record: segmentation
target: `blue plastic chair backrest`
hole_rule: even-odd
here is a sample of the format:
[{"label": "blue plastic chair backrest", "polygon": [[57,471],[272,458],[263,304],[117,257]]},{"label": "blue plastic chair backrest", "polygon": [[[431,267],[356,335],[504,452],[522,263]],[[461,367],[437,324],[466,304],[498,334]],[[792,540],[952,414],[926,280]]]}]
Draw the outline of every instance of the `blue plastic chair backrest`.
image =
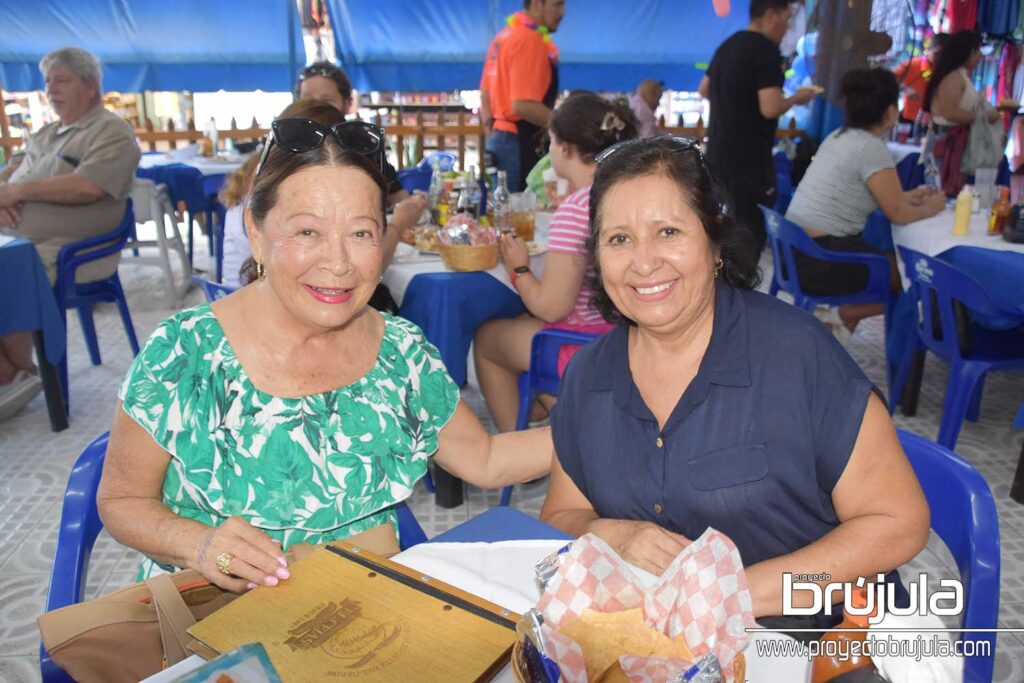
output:
[{"label": "blue plastic chair backrest", "polygon": [[804,230],[771,208],[760,205],[765,221],[765,227],[772,249],[775,277],[781,289],[797,297],[804,297],[798,281],[795,260],[793,253],[794,248],[809,256],[828,260],[828,256],[807,234]]},{"label": "blue plastic chair backrest", "polygon": [[457,162],[457,157],[454,153],[443,151],[438,151],[427,155],[420,161],[417,167],[420,168],[432,169],[433,159],[436,157],[441,159],[441,171],[448,172],[453,170]]},{"label": "blue plastic chair backrest", "polygon": [[530,386],[534,392],[547,393],[557,396],[560,379],[558,371],[558,358],[561,347],[566,344],[583,345],[595,339],[598,335],[552,328],[540,330],[533,336],[531,346],[531,360],[529,372]]},{"label": "blue plastic chair backrest", "polygon": [[[931,527],[945,543],[956,561],[966,594],[962,628],[987,629],[997,627],[1000,583],[1000,541],[998,512],[990,489],[981,474],[968,462],[948,449],[917,435],[897,429],[900,441],[923,489],[931,510]],[[993,657],[965,657],[965,682],[992,681]],[[965,636],[974,640],[991,639],[991,653],[995,653],[995,634],[970,633]]]},{"label": "blue plastic chair backrest", "polygon": [[84,264],[101,259],[113,254],[120,253],[135,229],[135,221],[132,202],[129,198],[126,203],[125,213],[120,224],[113,230],[107,233],[64,245],[58,252],[57,263],[57,277],[54,289],[58,294],[58,301],[63,301],[66,290],[74,285],[77,268]]},{"label": "blue plastic chair backrest", "polygon": [[429,190],[432,177],[432,168],[415,167],[400,170],[396,173],[402,186],[406,191],[411,193],[416,190],[424,191],[425,192]]},{"label": "blue plastic chair backrest", "polygon": [[993,304],[984,290],[973,278],[946,262],[900,246],[899,251],[904,263],[904,271],[911,282],[909,291],[916,310],[915,324],[922,341],[929,350],[947,360],[962,357],[957,331],[955,302],[959,302],[970,311],[985,316],[997,316],[1004,312]]},{"label": "blue plastic chair backrest", "polygon": [[200,286],[208,303],[211,303],[237,290],[235,288],[224,284],[213,282],[196,275],[191,275],[192,279]]}]

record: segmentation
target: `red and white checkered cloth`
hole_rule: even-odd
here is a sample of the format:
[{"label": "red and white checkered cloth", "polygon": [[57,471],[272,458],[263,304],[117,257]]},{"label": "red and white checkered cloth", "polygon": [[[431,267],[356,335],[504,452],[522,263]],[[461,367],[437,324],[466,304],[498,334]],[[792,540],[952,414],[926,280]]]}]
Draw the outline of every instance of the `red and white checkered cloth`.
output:
[{"label": "red and white checkered cloth", "polygon": [[[549,655],[558,665],[566,683],[588,683],[580,646],[557,631],[566,620],[580,617],[586,609],[611,613],[641,606],[646,624],[672,638],[682,636],[690,650],[698,657],[711,650],[722,664],[726,681],[732,681],[732,661],[746,646],[750,636],[744,629],[755,627],[751,599],[740,555],[734,543],[723,534],[710,528],[679,555],[656,582],[645,590],[627,562],[597,536],[589,533],[577,540],[563,557],[558,571],[549,582],[537,606],[544,618],[543,634],[549,647]],[[686,670],[692,663],[673,659],[622,656],[620,664],[632,683],[664,681]]]}]

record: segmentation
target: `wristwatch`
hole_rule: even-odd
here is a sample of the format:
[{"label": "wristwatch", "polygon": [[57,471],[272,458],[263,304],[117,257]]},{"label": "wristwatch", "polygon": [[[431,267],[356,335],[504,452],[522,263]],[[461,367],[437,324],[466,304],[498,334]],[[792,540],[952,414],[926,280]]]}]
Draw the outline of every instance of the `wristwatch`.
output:
[{"label": "wristwatch", "polygon": [[517,288],[517,281],[519,277],[525,274],[530,272],[529,266],[523,265],[515,268],[513,270],[510,274],[511,283],[513,288]]}]

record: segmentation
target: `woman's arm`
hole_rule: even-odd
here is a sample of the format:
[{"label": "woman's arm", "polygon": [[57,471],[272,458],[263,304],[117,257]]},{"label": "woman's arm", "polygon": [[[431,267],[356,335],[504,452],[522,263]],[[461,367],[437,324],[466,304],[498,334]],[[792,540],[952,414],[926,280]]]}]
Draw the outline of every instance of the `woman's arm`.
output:
[{"label": "woman's arm", "polygon": [[960,109],[959,103],[967,86],[959,73],[954,71],[946,76],[939,85],[934,95],[931,105],[931,112],[933,116],[938,116],[960,125],[970,125],[975,119],[977,112]]},{"label": "woman's arm", "polygon": [[[406,197],[394,205],[394,209],[381,242],[382,262],[382,269],[386,269],[393,259],[394,253],[403,233],[415,226],[428,205],[427,196],[420,192],[410,195],[403,190]],[[389,198],[400,194],[396,192]]]},{"label": "woman's arm", "polygon": [[[930,522],[929,507],[914,473],[901,447],[892,422],[882,402],[871,394],[850,460],[832,492],[832,501],[841,524],[819,540],[795,552],[750,566],[746,572],[752,596],[755,617],[782,614],[782,574],[829,574],[831,582],[853,582],[860,576],[872,581],[876,574],[890,571],[913,558],[927,544]],[[794,595],[793,606],[810,606],[810,596]]]},{"label": "woman's arm", "polygon": [[[117,541],[139,551],[158,562],[197,570],[213,583],[227,590],[239,592],[258,584],[271,585],[288,576],[283,555],[277,543],[239,517],[231,518],[216,528],[173,514],[162,501],[162,489],[170,457],[147,432],[126,414],[118,401],[97,498],[98,510],[104,525]],[[225,551],[235,556],[230,566],[233,576],[226,575],[217,568],[216,557]]]},{"label": "woman's arm", "polygon": [[574,483],[561,466],[557,458],[553,456],[548,494],[540,515],[541,520],[577,537],[592,532],[610,545],[619,555],[632,564],[660,576],[691,540],[667,530],[651,522],[600,518],[591,503]]},{"label": "woman's arm", "polygon": [[473,485],[483,488],[496,488],[532,480],[547,474],[550,466],[553,447],[549,428],[544,428],[510,432],[492,436],[484,428],[474,414],[464,402],[460,401],[452,418],[439,435],[439,448],[434,457],[436,463],[449,472]]},{"label": "woman's arm", "polygon": [[894,224],[903,225],[939,214],[945,207],[945,196],[941,191],[925,194],[915,190],[904,192],[895,168],[887,168],[874,173],[867,181],[866,185],[887,218]]},{"label": "woman's arm", "polygon": [[[516,282],[516,287],[528,311],[537,318],[550,323],[562,320],[571,312],[579,293],[586,271],[586,263],[583,257],[560,253],[548,253],[545,263],[543,278],[539,278],[531,273],[519,276]],[[525,243],[513,234],[506,234],[499,238],[503,261],[510,276],[516,267],[529,265],[529,255]]]}]

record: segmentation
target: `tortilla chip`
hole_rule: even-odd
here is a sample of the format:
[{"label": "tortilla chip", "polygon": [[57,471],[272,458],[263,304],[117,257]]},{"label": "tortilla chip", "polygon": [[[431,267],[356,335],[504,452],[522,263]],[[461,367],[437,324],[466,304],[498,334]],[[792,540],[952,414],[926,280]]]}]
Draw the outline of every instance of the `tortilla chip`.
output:
[{"label": "tortilla chip", "polygon": [[628,681],[617,662],[621,655],[674,658],[690,661],[694,658],[682,638],[673,639],[644,625],[641,609],[635,608],[625,611],[605,613],[588,609],[584,611],[580,618],[567,621],[559,630],[580,645],[585,659],[588,680],[594,683],[615,683]]}]

